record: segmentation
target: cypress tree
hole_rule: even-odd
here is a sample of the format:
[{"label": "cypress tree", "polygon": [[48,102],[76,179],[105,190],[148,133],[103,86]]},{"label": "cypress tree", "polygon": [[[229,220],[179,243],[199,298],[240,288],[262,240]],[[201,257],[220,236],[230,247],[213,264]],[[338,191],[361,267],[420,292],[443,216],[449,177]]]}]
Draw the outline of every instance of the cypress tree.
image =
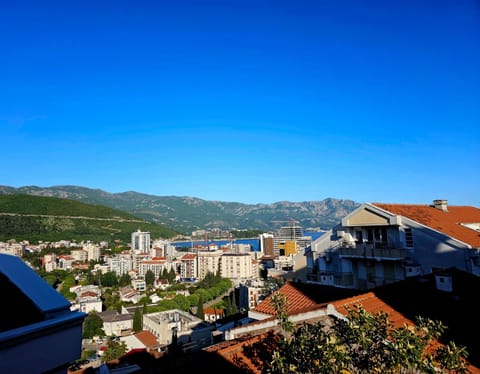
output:
[{"label": "cypress tree", "polygon": [[202,320],[204,320],[205,316],[204,314],[203,301],[203,297],[201,294],[198,301],[198,306],[196,316]]},{"label": "cypress tree", "polygon": [[143,328],[143,317],[141,311],[140,313],[140,308],[136,308],[135,311],[133,321],[133,331],[136,332],[141,331]]}]

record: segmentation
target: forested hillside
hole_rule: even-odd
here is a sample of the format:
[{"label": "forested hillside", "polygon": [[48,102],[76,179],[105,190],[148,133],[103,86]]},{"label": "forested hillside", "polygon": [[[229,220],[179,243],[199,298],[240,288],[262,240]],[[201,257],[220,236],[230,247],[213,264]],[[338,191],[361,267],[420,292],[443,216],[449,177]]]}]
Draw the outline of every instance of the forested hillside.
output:
[{"label": "forested hillside", "polygon": [[132,232],[138,229],[151,232],[152,238],[170,238],[177,234],[176,231],[158,224],[149,222],[122,211],[99,205],[87,204],[72,200],[66,199],[18,194],[12,195],[0,195],[0,242],[12,239],[21,240],[28,240],[32,242],[43,241],[74,240],[78,241],[85,240],[91,240],[96,242],[118,240],[129,243]]}]

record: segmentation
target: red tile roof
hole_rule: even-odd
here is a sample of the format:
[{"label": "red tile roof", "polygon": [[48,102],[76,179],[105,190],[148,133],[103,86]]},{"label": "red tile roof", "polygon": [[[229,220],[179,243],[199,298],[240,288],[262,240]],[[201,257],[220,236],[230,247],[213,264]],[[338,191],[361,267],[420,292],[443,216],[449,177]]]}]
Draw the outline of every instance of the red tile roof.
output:
[{"label": "red tile roof", "polygon": [[159,344],[156,338],[151,332],[147,331],[140,331],[135,334],[135,337],[141,341],[147,348],[150,347],[154,347],[159,345]]},{"label": "red tile roof", "polygon": [[467,223],[480,223],[480,209],[475,207],[467,206],[448,206],[448,211],[446,212],[429,205],[415,205],[395,204],[373,203],[372,205],[396,215],[400,215],[448,235],[449,236],[468,244],[476,248],[480,248],[480,232],[470,228],[460,225]]},{"label": "red tile roof", "polygon": [[[287,299],[287,313],[290,315],[295,313],[295,311],[302,310],[311,307],[313,307],[318,304],[311,298],[293,286],[293,284],[288,282],[277,291],[281,294],[285,295]],[[271,301],[274,294],[271,294],[262,302],[255,307],[254,310],[256,312],[262,313],[270,315],[275,315],[275,311],[272,305]]]},{"label": "red tile roof", "polygon": [[180,258],[182,259],[180,260],[192,260],[196,259],[197,255],[195,254],[186,254]]},{"label": "red tile roof", "polygon": [[380,312],[388,313],[388,319],[392,324],[394,328],[397,328],[406,325],[414,325],[413,321],[410,320],[377,297],[374,292],[369,292],[353,297],[336,301],[332,303],[336,310],[347,316],[348,314],[347,308],[351,308],[355,306],[360,306],[371,314],[376,314]]}]

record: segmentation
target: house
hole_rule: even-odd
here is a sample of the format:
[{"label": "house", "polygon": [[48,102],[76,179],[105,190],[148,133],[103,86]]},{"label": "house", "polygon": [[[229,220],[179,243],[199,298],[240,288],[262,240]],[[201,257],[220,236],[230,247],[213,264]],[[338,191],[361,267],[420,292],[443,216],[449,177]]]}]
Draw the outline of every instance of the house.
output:
[{"label": "house", "polygon": [[126,343],[127,348],[127,352],[134,350],[140,349],[144,349],[150,352],[155,351],[159,351],[161,347],[157,339],[151,332],[147,331],[141,331],[134,334],[131,334],[120,338],[120,340]]},{"label": "house", "polygon": [[449,206],[447,200],[434,200],[431,205],[421,205],[365,203],[342,219],[339,224],[313,242],[306,252],[308,274],[307,278],[309,282],[340,287],[366,290],[406,279],[412,276],[431,273],[435,270],[453,267],[471,274],[480,275],[480,208],[466,206]]},{"label": "house", "polygon": [[160,344],[164,345],[177,344],[182,346],[184,350],[195,350],[212,344],[212,329],[211,325],[195,316],[183,311],[176,309],[166,311],[144,314],[143,317],[143,329],[152,333],[158,340]]},{"label": "house", "polygon": [[120,314],[116,311],[106,311],[97,314],[102,319],[103,323],[103,330],[107,336],[122,336],[130,334],[133,328],[133,314]]},{"label": "house", "polygon": [[[452,341],[458,346],[465,347],[468,353],[469,369],[471,373],[480,373],[480,344],[478,340],[480,328],[476,322],[476,299],[470,290],[480,288],[480,277],[452,268],[425,275],[420,275],[398,282],[367,291],[360,291],[320,285],[290,282],[285,283],[279,290],[287,299],[287,313],[291,321],[297,324],[307,322],[326,321],[333,318],[346,318],[350,307],[359,305],[371,313],[385,312],[394,328],[414,324],[418,316],[442,322],[447,328],[440,342],[442,345]],[[259,341],[267,341],[270,333],[279,329],[270,295],[248,315],[258,319],[254,322],[233,328],[225,333],[225,341],[204,349],[218,354],[238,367],[245,366],[252,372],[261,373],[260,368],[254,364],[256,357],[248,357],[249,347]]]},{"label": "house", "polygon": [[85,313],[70,311],[70,302],[54,289],[18,257],[6,254],[0,254],[0,286],[5,304],[0,310],[0,373],[25,373],[44,372],[59,373],[66,372],[70,363],[80,358],[81,352],[82,326],[85,317]]}]

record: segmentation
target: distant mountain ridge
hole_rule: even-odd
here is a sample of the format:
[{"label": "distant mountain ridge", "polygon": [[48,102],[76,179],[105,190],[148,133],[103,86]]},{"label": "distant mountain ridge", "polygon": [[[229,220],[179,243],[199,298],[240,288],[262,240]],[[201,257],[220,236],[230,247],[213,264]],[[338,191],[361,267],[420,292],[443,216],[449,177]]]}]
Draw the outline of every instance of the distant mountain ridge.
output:
[{"label": "distant mountain ridge", "polygon": [[56,197],[75,200],[85,203],[102,205],[127,212],[137,217],[166,226],[176,231],[188,234],[197,229],[256,229],[270,231],[282,226],[287,226],[289,221],[293,220],[305,229],[313,228],[326,229],[333,227],[340,219],[360,205],[360,204],[351,200],[328,198],[321,201],[314,201],[292,202],[285,201],[268,204],[246,204],[235,202],[210,201],[188,196],[162,196],[150,195],[132,191],[117,193],[110,193],[103,190],[77,186],[53,186],[49,187],[25,186],[17,188],[8,186],[0,186],[0,194],[27,194],[31,195]]},{"label": "distant mountain ridge", "polygon": [[123,211],[108,207],[104,205],[90,204],[70,199],[47,196],[38,196],[21,193],[23,194],[0,194],[0,241],[6,241],[12,239],[19,241],[28,240],[32,242],[43,241],[76,240],[76,241],[91,240],[95,242],[119,240],[125,242],[130,242],[131,233],[139,229],[151,232],[152,238],[170,238],[176,236],[178,232],[159,224],[146,221]]}]

